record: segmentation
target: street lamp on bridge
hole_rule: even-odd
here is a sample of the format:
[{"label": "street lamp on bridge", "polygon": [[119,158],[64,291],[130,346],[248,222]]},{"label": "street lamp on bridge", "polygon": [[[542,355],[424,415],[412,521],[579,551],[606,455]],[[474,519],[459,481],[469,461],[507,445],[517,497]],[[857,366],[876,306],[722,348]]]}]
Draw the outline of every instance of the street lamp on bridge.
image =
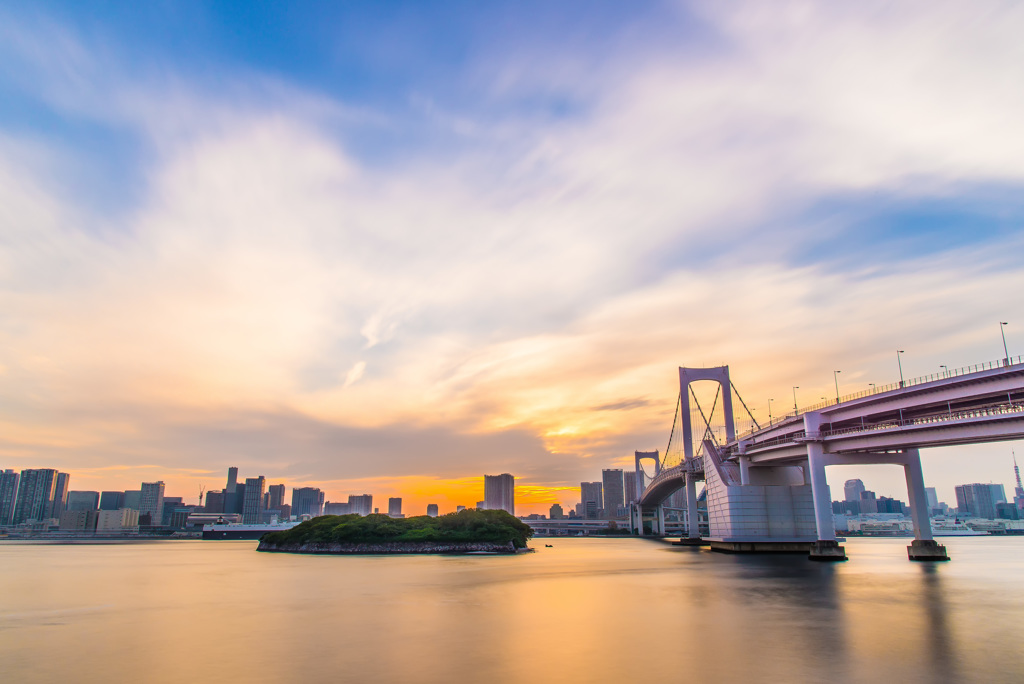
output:
[{"label": "street lamp on bridge", "polygon": [[773,425],[772,412],[772,404],[773,398],[769,398],[768,403],[770,427]]},{"label": "street lamp on bridge", "polygon": [[902,350],[897,350],[897,357],[899,369],[900,377],[900,388],[904,388],[904,381],[901,362],[900,355],[905,352]]},{"label": "street lamp on bridge", "polygon": [[795,416],[798,412],[797,399],[796,394],[796,390],[799,389],[799,386],[793,386],[793,390],[794,406]]},{"label": "street lamp on bridge", "polygon": [[948,367],[945,365],[941,365],[940,363],[940,368],[944,369],[943,370],[943,377],[947,377],[948,373]]},{"label": "street lamp on bridge", "polygon": [[1000,322],[1000,329],[1002,337],[1004,348],[1004,366],[1009,366],[1009,358],[1005,336],[1004,327],[1009,323],[1005,322]]},{"label": "street lamp on bridge", "polygon": [[840,403],[840,399],[837,376],[842,370],[834,370],[834,378],[836,393],[836,404]]}]

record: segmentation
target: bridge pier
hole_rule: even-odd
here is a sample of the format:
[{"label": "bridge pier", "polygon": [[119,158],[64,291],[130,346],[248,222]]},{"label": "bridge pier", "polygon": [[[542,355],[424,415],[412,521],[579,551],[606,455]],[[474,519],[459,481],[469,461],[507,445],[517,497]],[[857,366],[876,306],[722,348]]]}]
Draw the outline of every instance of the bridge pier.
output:
[{"label": "bridge pier", "polygon": [[698,506],[696,490],[696,474],[688,471],[685,476],[685,480],[687,511],[687,539],[692,542],[700,540],[700,530],[698,512]]},{"label": "bridge pier", "polygon": [[908,558],[913,561],[944,561],[949,560],[945,547],[934,541],[931,528],[919,449],[907,449],[904,453],[904,468],[912,517],[915,539],[908,548]]},{"label": "bridge pier", "polygon": [[814,509],[817,535],[818,539],[811,545],[809,556],[810,560],[829,561],[844,561],[848,559],[844,547],[840,546],[836,540],[830,493],[825,473],[825,459],[822,441],[813,438],[820,433],[820,415],[812,412],[804,415],[805,433],[809,439],[806,443]]}]

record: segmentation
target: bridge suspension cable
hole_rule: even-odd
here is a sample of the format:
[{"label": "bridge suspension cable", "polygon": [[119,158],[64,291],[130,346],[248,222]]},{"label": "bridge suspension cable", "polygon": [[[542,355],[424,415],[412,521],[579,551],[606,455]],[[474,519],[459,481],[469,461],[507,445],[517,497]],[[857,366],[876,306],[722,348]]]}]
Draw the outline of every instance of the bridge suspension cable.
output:
[{"label": "bridge suspension cable", "polygon": [[730,382],[731,388],[735,393],[741,404],[743,406],[757,430],[762,428],[754,417],[750,409],[746,405],[734,383]]}]

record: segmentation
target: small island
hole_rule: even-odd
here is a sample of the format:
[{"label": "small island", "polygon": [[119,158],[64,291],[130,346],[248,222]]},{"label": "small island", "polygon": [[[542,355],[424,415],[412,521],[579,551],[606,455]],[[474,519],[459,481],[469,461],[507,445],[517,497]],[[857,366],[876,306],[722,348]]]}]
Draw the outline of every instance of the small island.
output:
[{"label": "small island", "polygon": [[436,517],[420,516],[405,518],[392,518],[384,514],[361,515],[321,516],[304,522],[288,530],[267,533],[260,540],[257,551],[323,554],[428,554],[451,553],[514,553],[519,549],[525,549],[533,531],[529,526],[503,510],[486,510],[468,509]]}]

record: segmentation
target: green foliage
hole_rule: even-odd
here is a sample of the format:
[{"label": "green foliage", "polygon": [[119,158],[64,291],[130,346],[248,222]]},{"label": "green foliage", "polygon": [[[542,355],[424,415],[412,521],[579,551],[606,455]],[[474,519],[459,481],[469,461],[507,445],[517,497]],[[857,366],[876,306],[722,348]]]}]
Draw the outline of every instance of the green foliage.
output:
[{"label": "green foliage", "polygon": [[505,511],[469,509],[437,517],[420,516],[402,519],[380,514],[361,516],[353,514],[340,516],[321,516],[304,522],[289,530],[267,533],[262,540],[276,544],[334,543],[442,542],[462,542],[513,543],[516,548],[525,548],[533,532],[529,526]]}]

